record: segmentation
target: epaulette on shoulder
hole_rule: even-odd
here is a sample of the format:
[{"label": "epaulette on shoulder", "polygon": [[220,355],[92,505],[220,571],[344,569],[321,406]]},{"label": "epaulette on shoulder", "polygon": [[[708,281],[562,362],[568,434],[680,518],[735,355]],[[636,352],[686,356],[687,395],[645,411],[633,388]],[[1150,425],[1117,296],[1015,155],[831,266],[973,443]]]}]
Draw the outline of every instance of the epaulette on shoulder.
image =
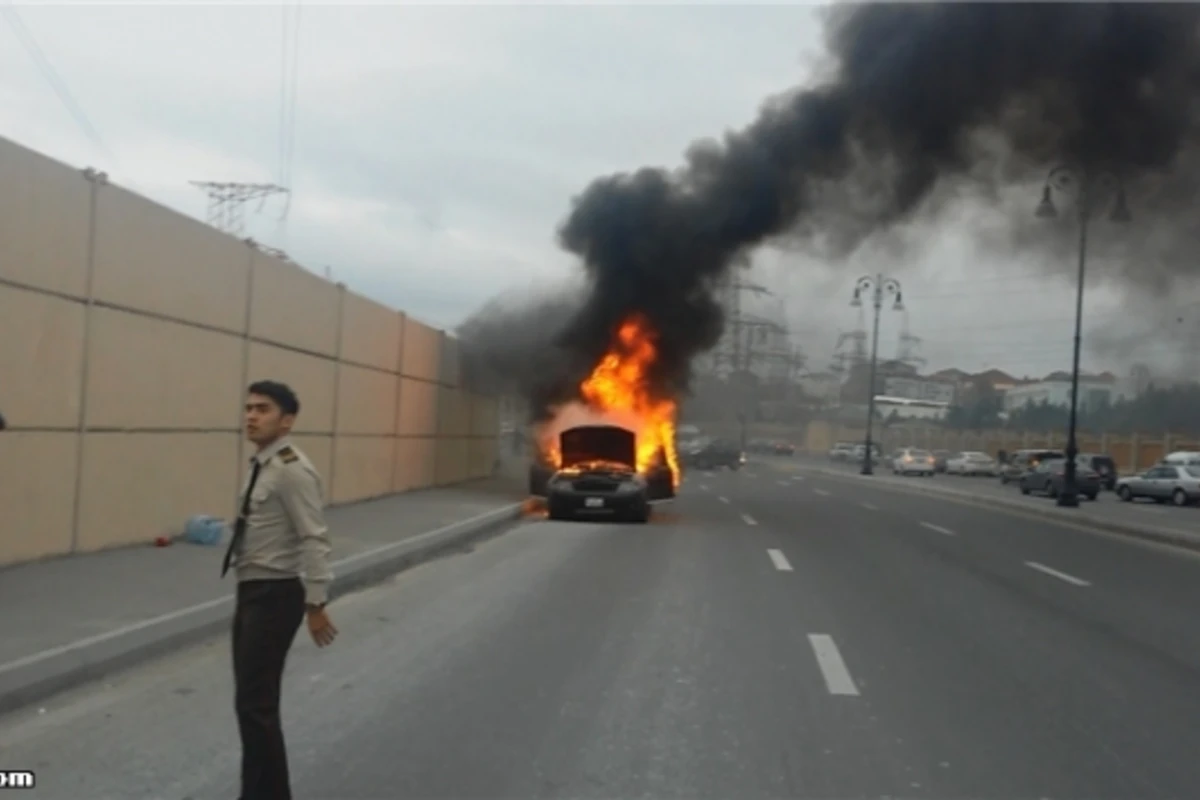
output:
[{"label": "epaulette on shoulder", "polygon": [[283,463],[288,464],[296,462],[299,460],[299,456],[292,447],[288,446],[281,449],[278,453],[279,458]]}]

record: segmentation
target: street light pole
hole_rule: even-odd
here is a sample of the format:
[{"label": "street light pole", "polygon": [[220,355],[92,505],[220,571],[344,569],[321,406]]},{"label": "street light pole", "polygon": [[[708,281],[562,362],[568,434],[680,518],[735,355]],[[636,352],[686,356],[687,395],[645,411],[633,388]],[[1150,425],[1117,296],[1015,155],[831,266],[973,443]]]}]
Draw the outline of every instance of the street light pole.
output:
[{"label": "street light pole", "polygon": [[861,295],[869,290],[872,294],[873,316],[873,332],[869,371],[868,404],[864,453],[861,469],[861,475],[873,475],[873,421],[875,406],[875,389],[880,318],[885,294],[894,296],[893,309],[903,310],[901,284],[897,281],[879,274],[875,276],[864,276],[857,281],[850,306],[858,307],[862,304]]},{"label": "street light pole", "polygon": [[1043,191],[1043,196],[1035,215],[1047,219],[1058,216],[1052,198],[1052,189],[1069,192],[1073,190],[1076,198],[1079,229],[1078,258],[1071,382],[1064,485],[1055,502],[1059,507],[1079,507],[1079,497],[1076,466],[1078,453],[1077,430],[1082,329],[1083,300],[1085,284],[1088,230],[1098,190],[1107,189],[1116,191],[1116,201],[1110,216],[1111,221],[1122,223],[1130,221],[1123,184],[1116,175],[1105,172],[1097,172],[1060,165],[1049,171]]}]

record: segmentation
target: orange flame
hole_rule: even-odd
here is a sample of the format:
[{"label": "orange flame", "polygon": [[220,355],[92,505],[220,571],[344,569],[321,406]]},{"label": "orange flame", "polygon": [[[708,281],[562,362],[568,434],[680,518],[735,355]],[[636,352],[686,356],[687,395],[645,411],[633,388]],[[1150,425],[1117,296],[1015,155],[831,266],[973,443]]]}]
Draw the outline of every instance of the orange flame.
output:
[{"label": "orange flame", "polygon": [[629,428],[637,437],[637,470],[644,473],[655,466],[661,451],[677,486],[680,474],[675,442],[675,422],[678,408],[674,400],[654,398],[649,390],[647,375],[657,356],[654,332],[643,317],[634,315],[619,326],[614,344],[580,387],[580,393],[588,409],[560,409],[555,421],[542,432],[543,449],[553,464],[560,464],[561,455],[558,451],[557,434],[566,428],[578,424],[585,424],[584,420],[568,420],[574,416],[603,416],[607,422]]}]

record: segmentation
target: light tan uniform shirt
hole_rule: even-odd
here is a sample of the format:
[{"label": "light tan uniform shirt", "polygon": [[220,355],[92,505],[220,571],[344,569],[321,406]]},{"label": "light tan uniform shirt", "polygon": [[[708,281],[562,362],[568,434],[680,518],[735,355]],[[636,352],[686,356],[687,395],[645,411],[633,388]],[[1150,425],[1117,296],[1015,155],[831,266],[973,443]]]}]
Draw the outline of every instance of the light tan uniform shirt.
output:
[{"label": "light tan uniform shirt", "polygon": [[251,496],[245,535],[234,555],[238,581],[300,577],[304,584],[307,604],[324,604],[333,575],[329,562],[331,546],[323,511],[324,502],[321,478],[308,457],[283,437],[254,456],[241,491],[243,498],[256,460],[262,465]]}]

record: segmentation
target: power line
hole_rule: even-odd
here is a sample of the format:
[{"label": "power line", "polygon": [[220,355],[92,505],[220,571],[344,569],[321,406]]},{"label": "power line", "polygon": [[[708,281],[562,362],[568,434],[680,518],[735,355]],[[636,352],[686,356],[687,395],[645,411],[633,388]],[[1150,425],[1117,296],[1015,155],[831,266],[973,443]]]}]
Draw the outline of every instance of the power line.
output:
[{"label": "power line", "polygon": [[84,134],[115,166],[120,166],[119,160],[107,145],[86,113],[71,92],[66,83],[26,25],[15,7],[10,2],[0,7],[9,26],[61,103]]},{"label": "power line", "polygon": [[[294,6],[282,5],[282,21],[280,81],[277,184],[291,189],[296,126],[296,112],[298,104],[298,89],[301,4],[298,0]],[[289,191],[280,220],[285,222],[290,212],[291,195]]]}]

